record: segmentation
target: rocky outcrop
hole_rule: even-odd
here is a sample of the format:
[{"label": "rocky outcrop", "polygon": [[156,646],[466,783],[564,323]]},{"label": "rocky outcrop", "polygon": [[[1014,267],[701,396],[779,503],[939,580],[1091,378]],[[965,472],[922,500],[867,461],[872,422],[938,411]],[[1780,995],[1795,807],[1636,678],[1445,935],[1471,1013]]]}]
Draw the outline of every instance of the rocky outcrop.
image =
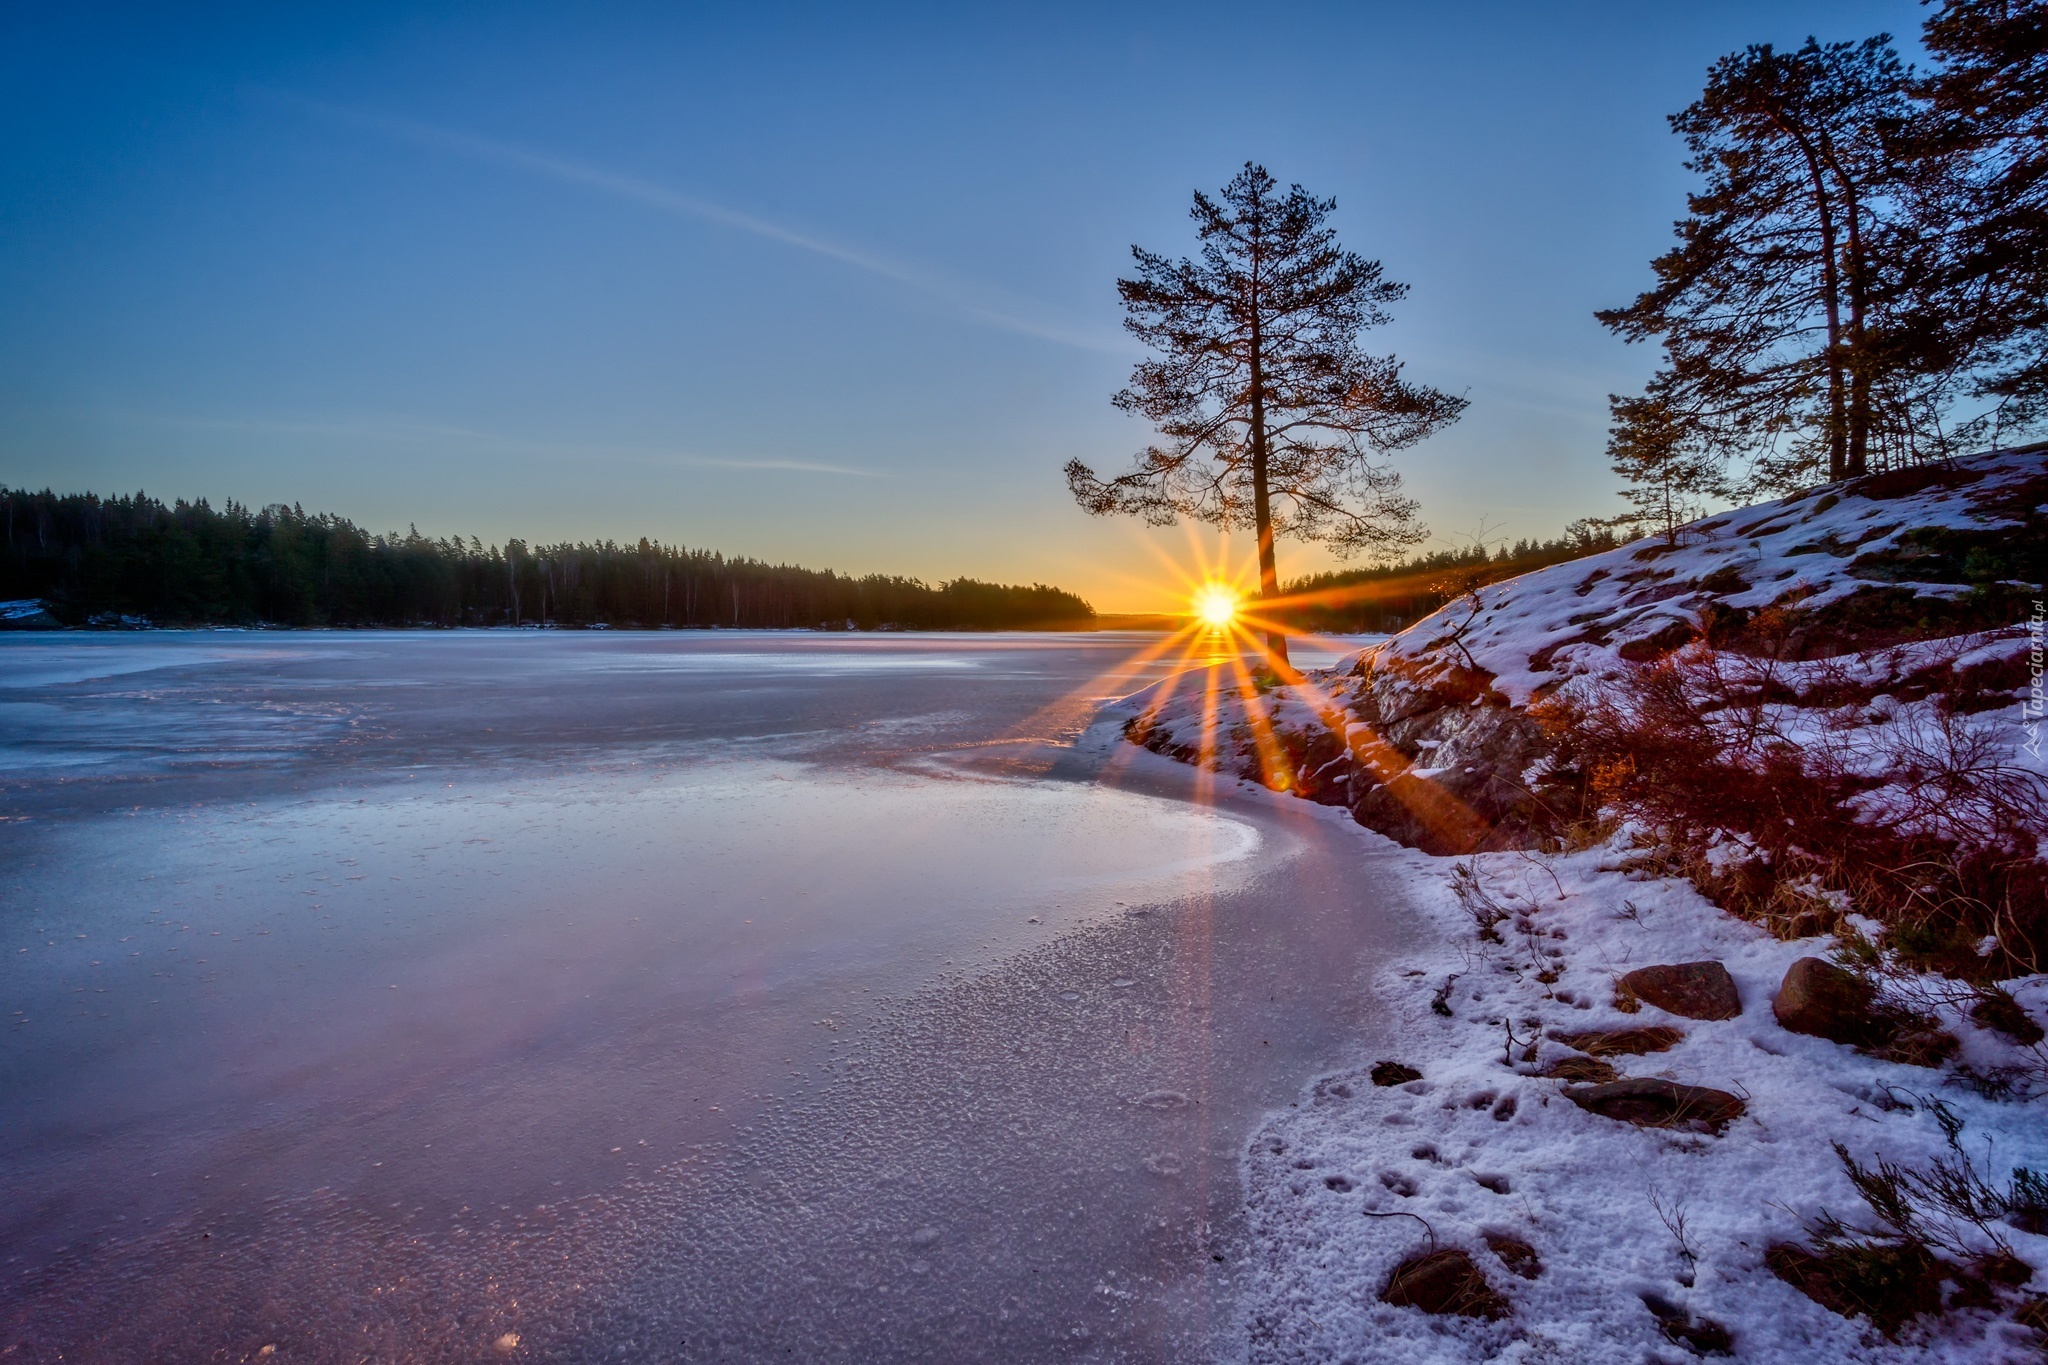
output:
[{"label": "rocky outcrop", "polygon": [[48,613],[43,602],[35,599],[0,601],[0,630],[52,630],[61,628],[61,623]]},{"label": "rocky outcrop", "polygon": [[1351,711],[1356,727],[1350,746],[1356,753],[1342,801],[1360,824],[1430,853],[1449,854],[1537,847],[1557,832],[1560,822],[1541,794],[1523,781],[1523,773],[1540,766],[1556,747],[1538,723],[1492,687],[1490,674],[1468,668],[1418,669],[1409,660],[1384,660],[1370,651],[1358,660]]},{"label": "rocky outcrop", "polygon": [[1725,967],[1718,960],[1649,966],[1630,971],[1619,979],[1619,986],[1634,998],[1683,1017],[1711,1021],[1735,1018],[1741,1013],[1740,994]]},{"label": "rocky outcrop", "polygon": [[[1830,724],[1864,724],[1859,698],[1840,695],[1846,678],[1901,703],[1925,697],[1905,675],[1934,668],[1939,650],[1878,656],[1895,645],[1957,637],[1941,686],[1968,699],[2011,691],[2027,640],[2013,595],[2035,581],[2048,487],[2048,455],[2031,447],[1878,475],[1707,518],[1672,533],[1472,588],[1416,624],[1325,671],[1249,681],[1214,669],[1160,686],[1141,698],[1127,737],[1158,751],[1350,811],[1358,822],[1407,845],[1438,855],[1555,846],[1636,779],[1583,742],[1617,687],[1639,683],[1647,665],[1712,657],[1772,660],[1768,685]],[[1688,806],[1666,822],[1699,835],[1747,826],[1716,808]],[[1832,661],[1803,672],[1789,662]]]},{"label": "rocky outcrop", "polygon": [[[1345,675],[1266,693],[1258,703],[1272,718],[1249,735],[1243,722],[1214,738],[1205,761],[1240,776],[1320,803],[1347,808],[1359,823],[1406,845],[1439,855],[1542,847],[1555,838],[1564,823],[1543,792],[1523,782],[1524,771],[1539,771],[1557,746],[1535,719],[1491,686],[1491,676],[1481,670],[1389,658],[1367,650]],[[1205,762],[1201,729],[1170,709],[1141,714],[1126,725],[1127,739],[1184,762]]]}]

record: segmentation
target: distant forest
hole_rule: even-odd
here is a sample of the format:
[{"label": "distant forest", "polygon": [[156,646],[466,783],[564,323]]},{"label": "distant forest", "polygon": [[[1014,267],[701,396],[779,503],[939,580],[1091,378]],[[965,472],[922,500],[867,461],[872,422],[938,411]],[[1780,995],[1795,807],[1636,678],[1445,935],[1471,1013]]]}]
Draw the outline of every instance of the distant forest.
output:
[{"label": "distant forest", "polygon": [[1490,549],[1485,545],[1439,551],[1382,567],[1322,573],[1285,584],[1282,592],[1291,602],[1288,611],[1272,613],[1298,628],[1330,633],[1394,632],[1422,617],[1470,588],[1617,547],[1639,537],[1641,532],[1581,521],[1571,524],[1562,536],[1548,540],[1526,539]]},{"label": "distant forest", "polygon": [[1095,618],[1089,602],[1055,587],[995,585],[961,577],[934,588],[917,579],[877,574],[859,578],[652,542],[486,546],[476,539],[371,534],[344,518],[276,504],[257,511],[231,501],[218,511],[203,501],[168,505],[141,493],[119,498],[0,488],[0,600],[40,599],[54,618],[67,625],[136,620],[158,625],[401,626],[835,627],[931,629],[988,629],[1086,626]]}]

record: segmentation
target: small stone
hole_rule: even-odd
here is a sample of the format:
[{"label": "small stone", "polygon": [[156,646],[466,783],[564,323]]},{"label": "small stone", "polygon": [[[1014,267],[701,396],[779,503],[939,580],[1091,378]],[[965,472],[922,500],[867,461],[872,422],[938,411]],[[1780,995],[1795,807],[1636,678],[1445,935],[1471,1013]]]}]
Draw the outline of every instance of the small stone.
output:
[{"label": "small stone", "polygon": [[1557,1079],[1580,1084],[1599,1084],[1621,1079],[1621,1074],[1609,1063],[1594,1057],[1583,1056],[1562,1058],[1549,1065],[1541,1074],[1544,1078]]},{"label": "small stone", "polygon": [[1529,1280],[1537,1279],[1543,1272],[1543,1266],[1536,1250],[1527,1242],[1506,1234],[1487,1233],[1482,1235],[1487,1245],[1508,1270],[1520,1277]]},{"label": "small stone", "polygon": [[1746,1110],[1745,1102],[1733,1095],[1713,1088],[1683,1085],[1658,1078],[1636,1077],[1563,1091],[1565,1097],[1589,1112],[1640,1126],[1665,1128],[1684,1127],[1717,1133]]},{"label": "small stone", "polygon": [[1423,1073],[1412,1067],[1392,1060],[1383,1060],[1375,1065],[1370,1072],[1370,1079],[1375,1086],[1389,1087],[1421,1079]]},{"label": "small stone", "polygon": [[1380,1296],[1382,1301],[1397,1306],[1411,1306],[1432,1314],[1496,1319],[1508,1315],[1508,1303],[1492,1289],[1467,1252],[1453,1248],[1414,1256],[1397,1266]]},{"label": "small stone", "polygon": [[1628,972],[1620,979],[1619,986],[1635,998],[1681,1016],[1703,1020],[1724,1020],[1739,1016],[1742,1002],[1732,977],[1718,960],[1649,966]]},{"label": "small stone", "polygon": [[1772,1006],[1779,1023],[1788,1030],[1852,1046],[1880,1046],[1894,1032],[1894,1023],[1876,1009],[1876,989],[1869,981],[1821,959],[1809,957],[1796,960],[1787,971]]},{"label": "small stone", "polygon": [[1635,1055],[1666,1051],[1684,1038],[1683,1031],[1667,1026],[1650,1026],[1643,1028],[1583,1031],[1566,1033],[1552,1032],[1551,1038],[1590,1056]]}]

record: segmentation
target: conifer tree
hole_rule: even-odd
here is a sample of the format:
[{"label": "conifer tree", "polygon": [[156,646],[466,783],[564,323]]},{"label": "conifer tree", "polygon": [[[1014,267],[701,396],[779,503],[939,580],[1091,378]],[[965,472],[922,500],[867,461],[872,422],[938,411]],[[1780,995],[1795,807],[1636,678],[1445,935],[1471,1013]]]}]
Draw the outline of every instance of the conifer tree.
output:
[{"label": "conifer tree", "polygon": [[1919,225],[1923,240],[1943,254],[1921,308],[1925,331],[1947,341],[1946,354],[1975,365],[1978,393],[1999,402],[1988,424],[1995,439],[2003,428],[2029,426],[2048,414],[2048,4],[2040,0],[1948,0],[1924,25],[1923,43],[1944,65],[1922,88],[1927,107],[1916,123]]},{"label": "conifer tree", "polygon": [[[1407,289],[1385,277],[1381,265],[1340,247],[1326,221],[1336,205],[1292,185],[1284,194],[1264,167],[1248,163],[1215,200],[1197,190],[1192,211],[1201,244],[1199,260],[1174,260],[1134,246],[1137,276],[1118,280],[1128,331],[1154,351],[1113,400],[1120,409],[1149,418],[1166,441],[1143,451],[1130,471],[1105,480],[1078,459],[1065,466],[1069,489],[1093,515],[1130,514],[1162,526],[1185,517],[1217,527],[1255,531],[1262,597],[1279,595],[1274,540],[1283,535],[1324,543],[1340,555],[1387,552],[1422,539],[1414,502],[1399,493],[1399,475],[1376,457],[1415,444],[1458,419],[1466,399],[1405,381],[1395,357],[1366,355],[1359,347],[1360,332],[1391,320],[1387,310]],[[1285,636],[1275,629],[1267,639],[1277,662],[1286,663]]]},{"label": "conifer tree", "polygon": [[1679,243],[1652,263],[1658,282],[1627,307],[1597,313],[1602,323],[1631,341],[1658,338],[1665,352],[1653,404],[1616,412],[1625,426],[1632,412],[1683,425],[1688,443],[1723,460],[1750,457],[1762,487],[1796,485],[1822,467],[1830,481],[1865,472],[1895,369],[1886,362],[1900,351],[1890,331],[1911,239],[1895,222],[1900,200],[1895,142],[1908,119],[1908,73],[1882,34],[1860,43],[1807,44],[1792,53],[1757,44],[1715,63],[1701,98],[1670,120],[1706,185],[1688,197],[1689,215],[1676,225]]},{"label": "conifer tree", "polygon": [[1675,545],[1678,527],[1704,514],[1709,501],[1730,494],[1724,461],[1703,446],[1694,428],[1680,417],[1655,383],[1646,394],[1636,397],[1609,396],[1615,423],[1610,432],[1608,450],[1613,470],[1629,482],[1624,494],[1635,510],[1616,517],[1598,519],[1594,525],[1661,535]]}]

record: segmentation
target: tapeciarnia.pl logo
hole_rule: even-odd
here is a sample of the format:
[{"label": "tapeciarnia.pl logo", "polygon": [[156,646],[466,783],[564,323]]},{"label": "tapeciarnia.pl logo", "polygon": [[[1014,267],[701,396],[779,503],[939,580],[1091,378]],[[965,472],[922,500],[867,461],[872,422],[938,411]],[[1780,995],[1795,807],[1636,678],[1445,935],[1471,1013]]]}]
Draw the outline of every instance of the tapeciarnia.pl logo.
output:
[{"label": "tapeciarnia.pl logo", "polygon": [[2044,711],[2044,644],[2048,644],[2048,617],[2044,617],[2044,601],[2036,599],[2028,622],[2029,642],[2030,687],[2022,706],[2022,724],[2027,736],[2023,748],[2039,764],[2042,754],[2042,723]]}]

